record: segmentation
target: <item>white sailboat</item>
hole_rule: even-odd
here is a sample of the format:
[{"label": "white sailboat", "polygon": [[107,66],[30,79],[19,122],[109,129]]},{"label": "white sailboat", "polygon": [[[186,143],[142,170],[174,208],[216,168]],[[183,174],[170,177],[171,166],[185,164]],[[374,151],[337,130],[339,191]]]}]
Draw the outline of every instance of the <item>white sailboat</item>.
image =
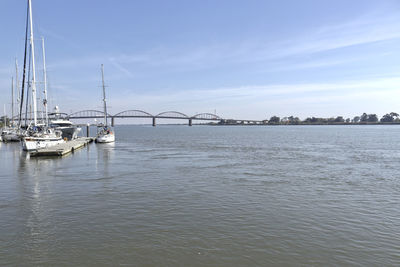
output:
[{"label": "white sailboat", "polygon": [[108,126],[107,119],[107,113],[106,98],[105,93],[104,74],[104,69],[103,64],[101,65],[102,79],[103,96],[104,110],[104,125],[100,125],[98,128],[98,134],[97,132],[96,142],[99,143],[110,143],[115,141],[115,137],[114,132],[112,128]]},{"label": "white sailboat", "polygon": [[33,125],[28,126],[27,135],[22,138],[22,146],[23,150],[28,151],[40,149],[56,145],[66,141],[62,138],[62,132],[53,128],[49,127],[48,121],[47,104],[47,89],[46,72],[45,57],[44,44],[44,40],[42,39],[43,58],[44,76],[44,96],[43,103],[45,110],[45,124],[38,124],[37,113],[36,86],[35,59],[34,41],[33,34],[32,11],[32,7],[31,0],[28,0],[29,17],[30,31],[30,40],[32,72],[31,91],[32,89],[33,117]]}]

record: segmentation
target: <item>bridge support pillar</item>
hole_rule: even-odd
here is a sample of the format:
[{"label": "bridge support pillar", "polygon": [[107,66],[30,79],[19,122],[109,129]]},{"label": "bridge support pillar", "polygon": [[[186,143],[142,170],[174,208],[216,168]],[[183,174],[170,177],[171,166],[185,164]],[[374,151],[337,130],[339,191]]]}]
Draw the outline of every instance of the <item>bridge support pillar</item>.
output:
[{"label": "bridge support pillar", "polygon": [[189,121],[188,125],[191,126],[192,126],[192,119],[189,119]]},{"label": "bridge support pillar", "polygon": [[112,117],[111,120],[111,126],[114,127],[114,117]]},{"label": "bridge support pillar", "polygon": [[156,125],[156,119],[154,116],[152,119],[152,126],[155,127]]},{"label": "bridge support pillar", "polygon": [[89,130],[90,126],[89,122],[86,126],[86,134],[88,138],[90,135],[90,131]]}]

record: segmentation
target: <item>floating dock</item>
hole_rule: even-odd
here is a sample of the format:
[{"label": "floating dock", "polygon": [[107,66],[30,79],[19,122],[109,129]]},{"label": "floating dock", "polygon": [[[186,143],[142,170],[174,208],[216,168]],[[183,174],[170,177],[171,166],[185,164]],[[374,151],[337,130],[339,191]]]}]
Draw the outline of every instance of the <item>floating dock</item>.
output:
[{"label": "floating dock", "polygon": [[30,152],[30,156],[32,157],[49,156],[63,156],[73,152],[76,150],[81,148],[94,141],[94,138],[90,137],[80,137],[73,140],[68,141],[64,143],[53,146],[35,151]]}]

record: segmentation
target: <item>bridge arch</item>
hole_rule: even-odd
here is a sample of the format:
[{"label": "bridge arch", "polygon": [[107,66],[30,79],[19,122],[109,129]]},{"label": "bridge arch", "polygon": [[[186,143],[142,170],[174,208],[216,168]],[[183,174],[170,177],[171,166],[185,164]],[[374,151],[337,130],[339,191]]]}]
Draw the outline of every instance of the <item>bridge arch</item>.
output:
[{"label": "bridge arch", "polygon": [[183,113],[175,111],[168,111],[160,113],[153,117],[161,118],[165,118],[180,119],[187,119],[191,118],[187,115]]},{"label": "bridge arch", "polygon": [[[67,115],[66,119],[74,119],[93,118],[103,118],[105,113],[103,111],[95,110],[84,110],[76,112]],[[107,113],[108,118],[109,117],[112,117],[112,115]]]},{"label": "bridge arch", "polygon": [[[24,120],[26,116],[28,120],[33,120],[33,114],[35,113],[31,112],[27,112],[26,114],[26,112],[21,114],[21,119]],[[45,114],[41,111],[37,111],[36,115],[37,115],[38,120],[41,120],[44,115]],[[19,119],[19,114],[15,115],[13,116],[15,117],[10,117],[10,119],[15,121]]]},{"label": "bridge arch", "polygon": [[194,119],[207,120],[220,120],[222,119],[218,116],[214,114],[210,113],[200,113],[198,114],[197,114],[191,117]]},{"label": "bridge arch", "polygon": [[118,113],[112,116],[116,118],[119,117],[135,117],[146,118],[150,118],[154,117],[153,115],[147,112],[140,110],[127,110]]}]

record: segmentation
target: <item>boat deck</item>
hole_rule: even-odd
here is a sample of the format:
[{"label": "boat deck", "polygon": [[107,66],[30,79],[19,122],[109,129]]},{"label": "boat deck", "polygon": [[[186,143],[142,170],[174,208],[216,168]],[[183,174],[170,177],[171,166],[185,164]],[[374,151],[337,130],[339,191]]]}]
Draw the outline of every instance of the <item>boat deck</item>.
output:
[{"label": "boat deck", "polygon": [[50,156],[63,156],[73,152],[76,150],[81,148],[94,141],[94,138],[90,137],[80,137],[73,140],[60,144],[50,147],[30,152],[29,153],[31,157]]}]

